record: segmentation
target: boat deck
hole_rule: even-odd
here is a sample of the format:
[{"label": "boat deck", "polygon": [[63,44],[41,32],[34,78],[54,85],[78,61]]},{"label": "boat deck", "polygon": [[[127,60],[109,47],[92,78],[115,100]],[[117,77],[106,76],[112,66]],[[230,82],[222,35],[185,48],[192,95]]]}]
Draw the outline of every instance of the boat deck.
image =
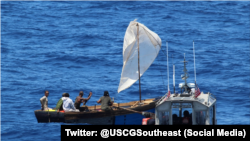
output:
[{"label": "boat deck", "polygon": [[[113,110],[117,110],[117,107],[126,108],[131,108],[131,109],[135,108],[139,106],[139,107],[147,105],[155,101],[157,99],[153,98],[151,99],[149,99],[141,100],[141,102],[143,104],[139,104],[139,101],[133,101],[126,103],[113,103],[112,108]],[[94,106],[88,106],[88,110],[93,111],[100,111],[101,109],[101,105],[96,105]],[[84,105],[80,107],[85,107]]]}]

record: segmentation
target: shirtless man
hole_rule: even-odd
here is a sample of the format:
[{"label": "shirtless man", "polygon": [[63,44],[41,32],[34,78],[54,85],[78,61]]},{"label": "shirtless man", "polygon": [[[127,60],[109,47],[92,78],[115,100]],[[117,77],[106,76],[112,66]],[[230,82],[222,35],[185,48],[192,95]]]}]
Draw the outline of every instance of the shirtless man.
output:
[{"label": "shirtless man", "polygon": [[84,105],[85,105],[88,100],[89,100],[92,95],[92,92],[90,92],[88,98],[82,98],[84,93],[82,92],[84,91],[80,91],[79,96],[76,97],[74,105],[76,109],[79,109],[80,108],[80,104],[84,102],[85,102]]}]

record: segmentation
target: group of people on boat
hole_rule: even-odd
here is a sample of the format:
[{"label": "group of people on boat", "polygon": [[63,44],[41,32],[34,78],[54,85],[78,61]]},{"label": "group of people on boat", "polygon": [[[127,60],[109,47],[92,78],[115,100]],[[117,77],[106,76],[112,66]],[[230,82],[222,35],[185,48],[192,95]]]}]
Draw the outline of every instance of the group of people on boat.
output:
[{"label": "group of people on boat", "polygon": [[[84,106],[85,104],[86,106],[87,101],[91,98],[92,94],[92,92],[89,92],[89,96],[87,98],[83,98],[84,92],[82,91],[79,92],[79,96],[77,96],[74,103],[73,104],[73,100],[68,96],[70,96],[69,93],[63,93],[62,96],[57,103],[55,108],[52,108],[54,109],[48,107],[48,100],[49,92],[50,91],[46,90],[43,97],[41,98],[40,99],[41,106],[41,110],[47,111],[48,110],[57,110],[57,112],[62,111],[69,112],[67,111],[75,112],[79,112],[80,106],[82,102]],[[97,103],[101,103],[101,109],[106,111],[107,110],[111,110],[110,106],[114,103],[113,102],[109,96],[109,92],[108,91],[104,91],[104,96],[100,98],[97,102]]]},{"label": "group of people on boat", "polygon": [[[173,121],[173,125],[192,125],[192,112],[190,115],[189,113],[186,109],[183,113],[184,117],[178,117],[177,114],[173,114],[172,117]],[[154,114],[150,113],[152,114],[146,112],[146,113],[143,114],[146,118],[143,119],[142,124],[143,125],[155,125],[155,121]],[[168,125],[169,123],[169,117],[167,115],[163,115],[161,119],[161,125]]]},{"label": "group of people on boat", "polygon": [[192,123],[192,112],[190,115],[189,113],[186,109],[183,113],[184,117],[178,117],[177,114],[174,114],[172,115],[173,119],[172,117],[173,121],[173,125],[177,124],[177,125],[181,124],[186,125],[191,125]]}]

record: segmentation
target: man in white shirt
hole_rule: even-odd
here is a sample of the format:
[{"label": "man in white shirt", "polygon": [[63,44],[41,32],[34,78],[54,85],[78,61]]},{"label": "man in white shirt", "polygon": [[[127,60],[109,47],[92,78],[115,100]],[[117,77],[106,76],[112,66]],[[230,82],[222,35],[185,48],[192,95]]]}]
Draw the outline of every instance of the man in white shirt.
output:
[{"label": "man in white shirt", "polygon": [[63,103],[63,108],[65,112],[69,112],[70,111],[75,112],[79,112],[79,110],[77,110],[74,106],[74,105],[73,101],[69,98],[69,94],[67,93],[65,93],[65,97],[62,97]]},{"label": "man in white shirt", "polygon": [[46,89],[45,94],[41,99],[40,97],[41,109],[44,110],[48,110],[52,108],[48,108],[48,98],[47,98],[49,95],[49,91],[47,90]]}]

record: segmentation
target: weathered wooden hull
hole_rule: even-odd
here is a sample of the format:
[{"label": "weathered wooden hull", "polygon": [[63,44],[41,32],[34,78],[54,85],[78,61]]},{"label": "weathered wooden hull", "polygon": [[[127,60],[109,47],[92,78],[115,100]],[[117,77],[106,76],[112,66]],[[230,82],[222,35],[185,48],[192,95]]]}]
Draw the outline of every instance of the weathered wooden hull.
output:
[{"label": "weathered wooden hull", "polygon": [[49,112],[38,110],[35,111],[35,115],[37,119],[37,120],[39,123],[42,122],[65,122],[64,117],[64,113],[60,112]]},{"label": "weathered wooden hull", "polygon": [[[113,108],[112,110],[108,111],[101,111],[99,110],[100,106],[92,106],[88,107],[90,111],[88,112],[67,112],[63,113],[59,112],[49,112],[38,110],[34,111],[38,122],[55,122],[76,123],[86,123],[96,125],[104,125],[125,124],[129,124],[129,121],[126,119],[130,119],[134,121],[130,124],[135,124],[143,118],[141,114],[133,112],[134,111],[147,111],[154,112],[155,104],[157,100],[153,99],[147,99],[142,101],[145,104],[141,105],[137,105],[140,102],[134,101],[127,103],[122,103],[118,104],[116,103],[112,105],[119,108]],[[118,107],[128,107],[126,108],[120,108]]]}]

